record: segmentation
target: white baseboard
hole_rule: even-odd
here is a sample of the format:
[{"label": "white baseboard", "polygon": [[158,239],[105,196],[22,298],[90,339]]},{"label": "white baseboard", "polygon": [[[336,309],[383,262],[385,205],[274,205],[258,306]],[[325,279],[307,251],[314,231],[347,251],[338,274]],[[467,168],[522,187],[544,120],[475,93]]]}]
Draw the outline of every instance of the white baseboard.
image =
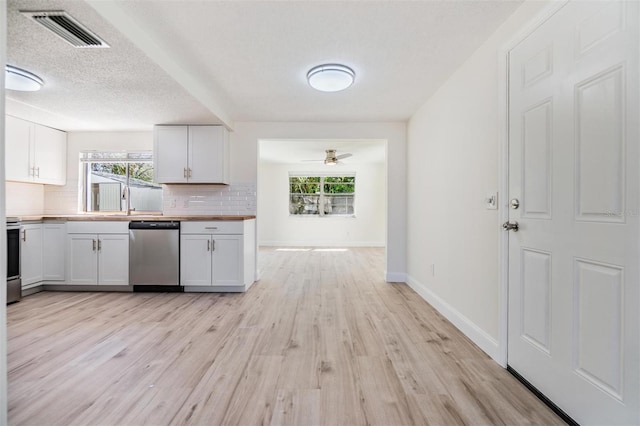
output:
[{"label": "white baseboard", "polygon": [[385,247],[385,243],[377,242],[364,242],[360,241],[352,242],[325,242],[319,243],[315,242],[311,243],[298,242],[278,241],[260,241],[258,246],[273,247],[342,247]]},{"label": "white baseboard", "polygon": [[500,364],[500,356],[499,345],[497,341],[465,316],[422,284],[409,275],[408,277],[407,284],[464,334],[493,359]]},{"label": "white baseboard", "polygon": [[400,272],[393,272],[385,271],[385,281],[388,282],[393,282],[406,283],[407,281],[407,277],[406,273]]}]

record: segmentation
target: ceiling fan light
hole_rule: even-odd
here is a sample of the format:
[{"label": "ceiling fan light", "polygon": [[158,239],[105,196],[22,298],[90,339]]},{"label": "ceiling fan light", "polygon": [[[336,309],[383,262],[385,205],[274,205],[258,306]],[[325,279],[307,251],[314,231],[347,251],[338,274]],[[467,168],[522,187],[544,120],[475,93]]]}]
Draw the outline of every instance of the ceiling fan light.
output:
[{"label": "ceiling fan light", "polygon": [[6,65],[5,70],[5,88],[9,90],[22,91],[39,91],[44,84],[43,80],[36,75],[25,70],[10,65]]},{"label": "ceiling fan light", "polygon": [[325,92],[337,92],[348,88],[354,83],[355,77],[355,72],[350,68],[344,65],[338,64],[324,64],[312,68],[307,74],[307,79],[310,86],[317,90]]}]

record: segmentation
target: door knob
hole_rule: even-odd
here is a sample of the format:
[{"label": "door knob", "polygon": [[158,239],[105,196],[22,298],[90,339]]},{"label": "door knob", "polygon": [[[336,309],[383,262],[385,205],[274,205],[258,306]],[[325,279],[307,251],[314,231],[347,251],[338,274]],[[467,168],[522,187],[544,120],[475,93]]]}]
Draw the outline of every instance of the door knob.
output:
[{"label": "door knob", "polygon": [[510,207],[513,209],[518,209],[520,205],[520,203],[518,199],[514,198],[515,199],[510,200]]},{"label": "door knob", "polygon": [[503,230],[508,231],[512,230],[515,232],[517,232],[519,228],[519,225],[517,221],[512,222],[506,221],[502,226]]}]

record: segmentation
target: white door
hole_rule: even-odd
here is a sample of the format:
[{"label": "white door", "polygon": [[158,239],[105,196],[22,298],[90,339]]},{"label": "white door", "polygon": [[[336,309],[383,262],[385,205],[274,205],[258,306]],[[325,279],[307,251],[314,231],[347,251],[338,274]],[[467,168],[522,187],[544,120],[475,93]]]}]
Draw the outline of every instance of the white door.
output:
[{"label": "white door", "polygon": [[23,225],[21,247],[21,265],[22,285],[24,289],[32,284],[37,283],[43,280],[43,243],[42,224],[32,224],[30,225]]},{"label": "white door", "polygon": [[28,122],[11,116],[5,116],[5,149],[6,153],[5,157],[6,177],[7,180],[23,181],[31,181],[33,176],[31,152],[32,148],[31,138],[33,137],[33,123]]},{"label": "white door", "polygon": [[224,145],[223,132],[224,128],[221,126],[189,126],[189,151],[188,155],[190,168],[190,173],[189,182],[194,183],[220,183],[224,182],[223,174],[224,156]]},{"label": "white door", "polygon": [[525,40],[511,51],[509,57],[509,199],[519,199],[518,209],[510,209],[510,222],[519,222],[519,232],[509,232],[509,319],[508,364],[580,424],[638,424],[640,420],[639,321],[638,241],[639,237],[638,64],[638,2],[599,1],[595,2],[569,2]]},{"label": "white door", "polygon": [[129,234],[98,234],[98,284],[103,285],[129,285]]},{"label": "white door", "polygon": [[67,278],[66,283],[72,285],[96,285],[98,282],[98,257],[97,244],[98,236],[95,234],[67,234],[67,269],[66,267]]},{"label": "white door", "polygon": [[61,131],[44,126],[35,124],[34,128],[35,132],[34,143],[34,164],[36,168],[35,173],[36,181],[43,183],[61,185],[65,184],[66,180],[66,133]]},{"label": "white door", "polygon": [[181,285],[186,286],[211,286],[212,282],[212,258],[211,251],[212,247],[210,235],[182,235],[180,242],[180,263]]},{"label": "white door", "polygon": [[187,158],[188,126],[156,126],[154,129],[154,154],[153,158],[154,174],[154,181],[157,183],[176,183],[187,182]]},{"label": "white door", "polygon": [[243,267],[242,263],[243,255],[243,235],[214,235],[212,242],[213,264],[213,285],[220,286],[243,286]]},{"label": "white door", "polygon": [[43,229],[43,279],[46,280],[64,281],[65,277],[65,251],[66,225],[63,223],[45,223],[42,225]]}]

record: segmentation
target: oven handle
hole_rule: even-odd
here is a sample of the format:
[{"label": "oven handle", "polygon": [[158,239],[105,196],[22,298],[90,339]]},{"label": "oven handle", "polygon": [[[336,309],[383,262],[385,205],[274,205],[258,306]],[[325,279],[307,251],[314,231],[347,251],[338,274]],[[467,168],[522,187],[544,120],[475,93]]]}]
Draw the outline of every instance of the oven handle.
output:
[{"label": "oven handle", "polygon": [[23,229],[23,242],[26,242],[27,240],[27,229]]}]

